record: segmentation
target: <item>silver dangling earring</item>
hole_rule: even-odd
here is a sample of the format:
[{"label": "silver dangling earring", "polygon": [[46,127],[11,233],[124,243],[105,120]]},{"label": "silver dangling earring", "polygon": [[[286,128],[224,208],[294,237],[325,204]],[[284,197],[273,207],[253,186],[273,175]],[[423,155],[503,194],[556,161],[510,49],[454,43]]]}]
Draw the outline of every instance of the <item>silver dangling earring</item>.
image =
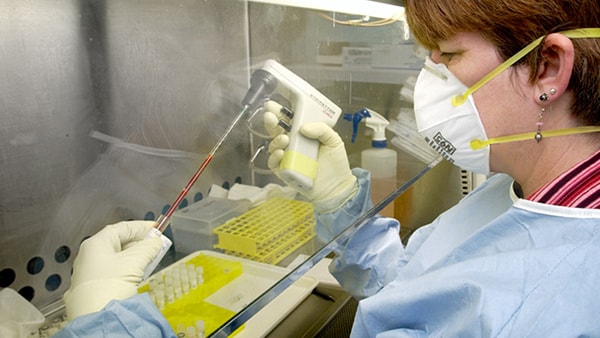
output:
[{"label": "silver dangling earring", "polygon": [[538,143],[542,140],[543,136],[541,132],[542,127],[543,125],[542,118],[545,111],[545,108],[541,108],[540,112],[538,114],[538,120],[536,123],[537,130],[535,135],[534,138],[537,143]]},{"label": "silver dangling earring", "polygon": [[[538,114],[538,119],[536,123],[536,133],[534,137],[534,138],[538,143],[542,140],[543,136],[541,132],[543,124],[542,120],[545,109],[543,106]],[[547,102],[549,98],[548,94],[547,93],[543,93],[539,96],[539,100],[542,102]],[[556,93],[556,90],[553,88],[550,89],[550,94],[553,95]]]}]

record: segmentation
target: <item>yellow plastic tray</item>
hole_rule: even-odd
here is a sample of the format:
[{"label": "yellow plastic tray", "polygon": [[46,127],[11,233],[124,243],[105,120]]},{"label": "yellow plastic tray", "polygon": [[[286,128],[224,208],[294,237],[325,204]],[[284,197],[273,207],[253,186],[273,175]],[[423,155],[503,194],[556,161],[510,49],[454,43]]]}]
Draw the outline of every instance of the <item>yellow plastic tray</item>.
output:
[{"label": "yellow plastic tray", "polygon": [[314,211],[311,203],[300,201],[275,198],[267,201],[260,205],[212,230],[218,237],[218,243],[215,247],[235,255],[247,257],[259,261],[274,264],[291,252],[314,237],[315,232],[314,228],[315,224]]},{"label": "yellow plastic tray", "polygon": [[[234,311],[219,306],[206,301],[206,299],[223,287],[243,274],[242,262],[213,254],[209,252],[197,252],[186,257],[153,275],[138,288],[138,293],[149,292],[154,301],[173,329],[177,333],[181,328],[196,327],[197,320],[204,320],[205,334],[207,336],[235,315]],[[173,302],[168,301],[165,291],[160,294],[151,287],[156,281],[164,283],[166,276],[180,269],[182,265],[196,267],[202,267],[203,273],[203,279],[201,283],[196,280],[196,287],[190,287],[187,292],[181,291],[181,295],[177,296],[175,291],[173,291]],[[164,302],[157,301],[157,297],[165,298]],[[175,278],[171,278],[175,284]],[[181,277],[177,282],[181,283]],[[168,286],[173,290],[174,286]]]},{"label": "yellow plastic tray", "polygon": [[[150,285],[156,286],[153,279],[160,279],[185,265],[202,266],[204,273],[204,282],[186,293],[171,303],[165,304],[161,311],[173,329],[176,333],[183,327],[195,326],[198,319],[205,322],[205,336],[208,336],[270,288],[289,273],[288,269],[231,256],[211,251],[199,251],[189,255],[168,267],[153,275],[138,288],[138,292],[150,292]],[[231,335],[237,338],[258,337],[264,336],[284,318],[313,291],[319,281],[311,277],[303,276],[284,291]]]},{"label": "yellow plastic tray", "polygon": [[236,256],[255,261],[270,264],[277,264],[295,250],[313,238],[315,234],[314,227],[301,227],[298,229],[294,229],[277,239],[275,239],[273,243],[263,248],[260,252],[255,255],[246,254],[232,250],[225,250],[225,253],[234,256]]}]

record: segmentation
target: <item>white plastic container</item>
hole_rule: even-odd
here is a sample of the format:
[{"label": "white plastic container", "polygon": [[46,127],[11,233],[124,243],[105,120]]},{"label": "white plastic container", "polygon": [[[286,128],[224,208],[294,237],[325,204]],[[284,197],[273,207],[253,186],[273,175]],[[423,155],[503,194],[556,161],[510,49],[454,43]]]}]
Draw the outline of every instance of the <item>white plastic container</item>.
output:
[{"label": "white plastic container", "polygon": [[248,211],[251,203],[247,200],[230,200],[222,198],[208,197],[175,212],[171,219],[171,224],[173,231],[175,249],[178,253],[187,254],[200,250],[211,250],[217,242],[217,236],[213,234],[212,230],[231,219],[240,215]]},{"label": "white plastic container", "polygon": [[[345,116],[344,118],[353,122],[354,133],[352,141],[354,142],[359,123],[364,119],[365,125],[373,131],[371,148],[361,151],[361,168],[368,170],[371,175],[371,196],[374,203],[377,203],[389,195],[396,189],[397,171],[397,152],[387,147],[387,142],[385,134],[386,127],[389,125],[389,121],[376,112],[367,108],[363,108],[351,116]],[[381,216],[394,217],[394,203],[392,202],[379,212]]]},{"label": "white plastic container", "polygon": [[[373,202],[377,203],[394,191],[396,187],[397,163],[397,152],[389,148],[381,148],[375,147],[361,151],[361,167],[371,172],[371,194]],[[387,205],[379,214],[383,216],[394,217],[394,202]]]}]

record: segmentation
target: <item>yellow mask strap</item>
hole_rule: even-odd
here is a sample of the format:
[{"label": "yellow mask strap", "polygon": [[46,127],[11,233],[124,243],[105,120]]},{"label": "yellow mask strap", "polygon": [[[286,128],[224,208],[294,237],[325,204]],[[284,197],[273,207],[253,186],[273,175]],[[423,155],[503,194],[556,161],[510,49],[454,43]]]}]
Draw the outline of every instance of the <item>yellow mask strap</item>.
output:
[{"label": "yellow mask strap", "polygon": [[[505,136],[493,138],[484,141],[477,139],[471,141],[470,144],[472,150],[478,150],[492,144],[506,143],[516,141],[529,140],[533,140],[537,132],[529,132],[520,134]],[[544,131],[543,136],[545,138],[549,137],[569,135],[587,133],[596,132],[600,132],[600,126],[582,126],[584,127],[565,128],[567,129],[548,130]]]},{"label": "yellow mask strap", "polygon": [[[465,103],[469,95],[470,95],[476,91],[499,74],[511,66],[530,52],[540,44],[544,38],[544,35],[529,44],[524,48],[501,64],[469,88],[461,95],[453,97],[451,102],[453,106],[459,106]],[[580,29],[576,29],[558,32],[570,38],[600,38],[600,28],[582,28]]]}]

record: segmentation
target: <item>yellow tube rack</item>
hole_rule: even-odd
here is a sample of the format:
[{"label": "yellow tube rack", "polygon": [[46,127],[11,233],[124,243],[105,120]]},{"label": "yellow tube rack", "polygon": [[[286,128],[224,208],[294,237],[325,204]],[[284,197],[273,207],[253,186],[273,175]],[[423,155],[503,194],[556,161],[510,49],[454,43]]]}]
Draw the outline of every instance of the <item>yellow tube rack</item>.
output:
[{"label": "yellow tube rack", "polygon": [[[211,304],[205,300],[221,288],[240,276],[243,272],[242,264],[238,261],[231,260],[200,253],[197,253],[168,267],[153,275],[138,288],[138,293],[148,292],[175,332],[181,331],[181,327],[195,327],[198,320],[204,321],[206,337],[235,315],[233,311]],[[157,291],[152,289],[155,283],[165,283],[166,278],[180,269],[182,265],[202,270],[201,280],[196,280],[195,286],[190,288],[181,295],[175,297],[169,301],[157,301]],[[167,286],[167,288],[181,288],[181,281],[178,277],[173,279],[175,286]]]},{"label": "yellow tube rack", "polygon": [[314,211],[311,203],[302,201],[279,198],[273,198],[212,230],[218,237],[218,242],[214,247],[224,250],[227,254],[265,263],[276,264],[292,252],[313,238],[315,234],[315,224]]}]

